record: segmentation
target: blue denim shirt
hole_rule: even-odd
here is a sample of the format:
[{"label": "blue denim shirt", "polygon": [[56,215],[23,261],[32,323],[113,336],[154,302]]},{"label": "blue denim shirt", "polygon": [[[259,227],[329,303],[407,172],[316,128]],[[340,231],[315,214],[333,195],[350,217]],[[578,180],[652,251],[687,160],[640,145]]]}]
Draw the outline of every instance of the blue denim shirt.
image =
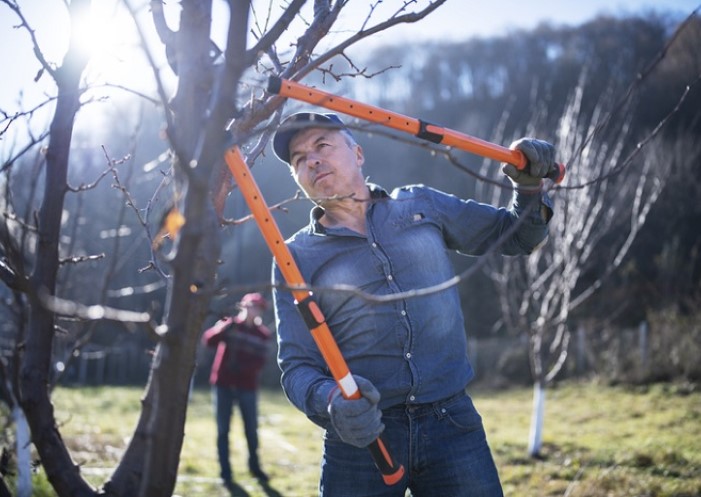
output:
[{"label": "blue denim shirt", "polygon": [[[312,210],[310,224],[291,237],[287,243],[307,284],[324,289],[339,284],[352,286],[372,295],[387,295],[444,283],[455,275],[448,251],[472,255],[484,254],[524,211],[529,215],[499,249],[503,255],[528,254],[547,237],[547,224],[539,208],[545,204],[550,216],[550,199],[544,194],[514,193],[511,209],[499,208],[454,196],[422,185],[407,186],[394,190],[390,195],[375,185],[369,185],[373,200],[366,213],[367,236],[345,228],[326,228],[317,221],[324,212],[318,206]],[[458,289],[453,286],[437,293],[384,303],[373,303],[349,292],[321,290],[315,296],[351,372],[369,379],[381,393],[380,409],[396,405],[434,402],[463,390],[474,374],[467,355],[467,342]],[[327,404],[329,394],[335,384],[323,359],[289,292],[276,287],[273,292],[279,348],[278,360],[282,373],[282,386],[289,400],[313,421],[325,428],[328,423]],[[273,284],[285,283],[278,267],[273,266]],[[538,202],[537,208],[525,209],[529,202]]]}]

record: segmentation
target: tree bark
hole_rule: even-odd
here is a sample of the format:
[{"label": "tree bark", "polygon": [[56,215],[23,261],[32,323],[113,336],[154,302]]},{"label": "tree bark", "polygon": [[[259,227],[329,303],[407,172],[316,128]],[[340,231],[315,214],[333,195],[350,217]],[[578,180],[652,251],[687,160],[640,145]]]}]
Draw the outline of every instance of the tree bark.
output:
[{"label": "tree bark", "polygon": [[[20,403],[26,415],[32,434],[32,440],[37,449],[48,478],[58,495],[76,497],[93,496],[95,492],[81,477],[79,467],[73,463],[57,428],[48,388],[54,330],[54,314],[43,306],[40,296],[54,296],[59,265],[58,250],[65,192],[67,188],[67,174],[70,148],[75,117],[80,105],[80,78],[88,60],[71,44],[62,66],[53,72],[58,89],[55,112],[50,128],[50,138],[46,156],[46,175],[43,199],[38,218],[36,264],[30,280],[31,286],[30,302],[31,310],[19,375]],[[91,3],[87,0],[75,0],[71,5],[71,14],[88,9]]]},{"label": "tree bark", "polygon": [[221,248],[217,222],[209,195],[209,177],[216,161],[220,161],[223,153],[225,120],[220,110],[215,117],[210,108],[215,79],[209,55],[210,45],[211,1],[183,1],[180,28],[175,36],[178,89],[171,102],[173,121],[167,135],[175,152],[177,188],[182,199],[175,202],[185,217],[185,223],[176,238],[171,261],[171,273],[163,329],[156,346],[141,413],[134,435],[120,464],[105,490],[109,496],[170,497],[174,490],[183,439],[190,386],[199,336],[214,288],[215,276]]}]

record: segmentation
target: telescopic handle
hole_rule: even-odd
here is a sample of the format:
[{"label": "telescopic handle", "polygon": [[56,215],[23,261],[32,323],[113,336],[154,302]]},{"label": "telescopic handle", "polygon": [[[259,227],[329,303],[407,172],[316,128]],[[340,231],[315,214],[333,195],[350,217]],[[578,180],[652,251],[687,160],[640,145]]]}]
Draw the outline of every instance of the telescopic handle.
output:
[{"label": "telescopic handle", "polygon": [[[302,288],[305,284],[303,277],[284,240],[275,220],[261,193],[239,148],[233,147],[225,152],[225,160],[241,191],[267,244],[273,255],[288,285],[293,287],[292,292],[298,309],[344,397],[357,400],[361,397],[359,389],[340,351],[323,314],[311,292]],[[404,467],[393,460],[385,442],[379,437],[368,446],[374,461],[387,485],[393,485],[400,481],[404,474]]]},{"label": "telescopic handle", "polygon": [[[272,94],[276,94],[322,107],[388,127],[400,131],[408,133],[431,142],[453,147],[487,158],[512,164],[519,169],[524,169],[528,163],[522,152],[483,140],[448,128],[444,128],[424,121],[333,94],[292,81],[273,76],[268,79],[267,91]],[[565,166],[557,163],[546,176],[559,184],[565,177]]]}]

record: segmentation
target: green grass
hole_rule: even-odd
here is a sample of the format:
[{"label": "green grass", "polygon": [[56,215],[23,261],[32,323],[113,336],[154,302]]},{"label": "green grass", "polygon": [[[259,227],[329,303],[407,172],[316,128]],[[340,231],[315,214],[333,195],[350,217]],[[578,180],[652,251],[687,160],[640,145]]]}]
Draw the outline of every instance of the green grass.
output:
[{"label": "green grass", "polygon": [[[586,384],[565,384],[548,390],[542,457],[535,460],[526,455],[531,406],[531,389],[513,389],[495,392],[475,391],[472,396],[483,416],[491,445],[507,496],[624,497],[701,497],[701,393],[663,385],[634,389]],[[247,473],[245,444],[240,417],[235,415],[232,439],[232,458],[236,479],[249,497],[308,497],[316,495],[322,432],[291,406],[278,391],[263,391],[260,404],[260,436],[262,464],[271,477],[269,488],[264,488]],[[58,389],[54,395],[56,414],[64,439],[88,480],[98,487],[106,480],[118,461],[137,420],[142,389],[106,388]],[[215,430],[209,390],[196,390],[190,404],[176,494],[185,497],[225,497],[231,495],[219,485],[215,446]]]}]

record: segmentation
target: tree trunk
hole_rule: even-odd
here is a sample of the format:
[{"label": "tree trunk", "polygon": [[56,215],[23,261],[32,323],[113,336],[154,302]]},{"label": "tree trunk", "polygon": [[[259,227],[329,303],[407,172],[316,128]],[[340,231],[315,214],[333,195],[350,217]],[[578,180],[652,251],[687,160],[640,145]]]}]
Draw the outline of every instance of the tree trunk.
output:
[{"label": "tree trunk", "polygon": [[28,424],[23,411],[18,405],[15,405],[12,412],[15,425],[16,435],[16,459],[17,469],[16,492],[16,497],[31,497],[32,493],[31,468],[31,457],[30,453],[31,447],[31,438]]},{"label": "tree trunk", "polygon": [[205,192],[199,202],[205,211],[198,215],[192,212],[189,216],[191,227],[186,226],[179,242],[178,255],[173,262],[173,276],[167,300],[170,305],[166,312],[166,330],[156,348],[140,416],[134,435],[112,479],[104,487],[108,495],[125,496],[171,497],[175,485],[183,438],[191,380],[195,365],[196,352],[202,324],[209,305],[220,248],[216,219]]},{"label": "tree trunk", "polygon": [[170,104],[173,115],[173,125],[167,131],[174,150],[177,188],[180,198],[176,208],[181,209],[186,221],[175,240],[163,328],[155,351],[141,414],[134,435],[124,456],[112,479],[105,487],[106,494],[118,496],[170,497],[175,487],[184,431],[191,381],[201,329],[214,288],[215,276],[221,248],[218,225],[209,196],[209,178],[216,162],[223,160],[224,118],[213,117],[209,111],[213,77],[209,53],[210,46],[211,6],[210,1],[184,1],[176,41],[177,55],[178,89]]},{"label": "tree trunk", "polygon": [[[43,305],[41,296],[54,296],[59,265],[58,250],[65,193],[67,189],[67,177],[69,154],[75,117],[80,105],[80,78],[87,61],[84,54],[71,44],[61,67],[52,72],[58,87],[55,113],[50,126],[50,138],[46,156],[46,174],[43,200],[38,216],[38,239],[35,268],[30,280],[32,291],[30,298],[31,311],[24,349],[22,354],[19,378],[20,403],[31,429],[32,441],[36,447],[49,480],[59,496],[84,497],[94,497],[95,491],[81,478],[79,465],[74,464],[57,428],[48,390],[54,332],[54,314]],[[89,0],[76,0],[70,4],[71,16],[75,16],[90,8]]]}]

